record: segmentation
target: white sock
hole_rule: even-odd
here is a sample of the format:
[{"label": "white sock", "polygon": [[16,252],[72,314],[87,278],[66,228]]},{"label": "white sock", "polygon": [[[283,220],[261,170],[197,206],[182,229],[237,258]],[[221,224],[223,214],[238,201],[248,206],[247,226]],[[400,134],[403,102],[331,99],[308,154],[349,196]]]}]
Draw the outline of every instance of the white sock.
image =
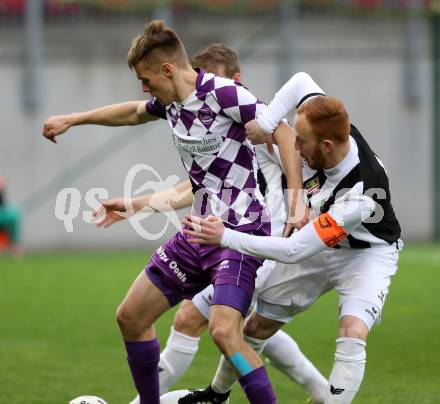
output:
[{"label": "white sock", "polygon": [[329,380],[329,386],[325,402],[327,404],[348,404],[352,402],[359,388],[363,378],[366,360],[366,342],[362,340],[354,338],[343,337],[336,340],[336,350],[333,368]]},{"label": "white sock", "polygon": [[167,392],[170,388],[181,376],[189,367],[198,349],[200,337],[192,337],[176,331],[171,326],[171,331],[167,341],[165,349],[160,353],[159,371],[160,393],[161,395]]},{"label": "white sock", "polygon": [[[237,375],[235,370],[233,366],[225,358],[222,354],[220,362],[213,380],[211,386],[214,391],[218,393],[225,393],[231,390],[234,384],[237,379]],[[261,352],[267,340],[261,340],[244,335],[245,340],[257,353]]]},{"label": "white sock", "polygon": [[235,370],[231,364],[226,360],[224,355],[222,355],[215,375],[211,384],[213,390],[218,393],[225,393],[231,390],[234,384],[237,379],[237,376]]},{"label": "white sock", "polygon": [[259,354],[263,351],[265,344],[266,346],[267,340],[263,340],[247,336],[248,335],[244,335],[244,339],[248,345],[252,348]]},{"label": "white sock", "polygon": [[327,391],[328,381],[301,351],[296,343],[288,334],[280,330],[268,339],[263,351],[263,353],[269,361],[269,363],[293,380],[299,384],[304,386],[309,393],[312,399],[316,403],[324,403],[325,396]]}]

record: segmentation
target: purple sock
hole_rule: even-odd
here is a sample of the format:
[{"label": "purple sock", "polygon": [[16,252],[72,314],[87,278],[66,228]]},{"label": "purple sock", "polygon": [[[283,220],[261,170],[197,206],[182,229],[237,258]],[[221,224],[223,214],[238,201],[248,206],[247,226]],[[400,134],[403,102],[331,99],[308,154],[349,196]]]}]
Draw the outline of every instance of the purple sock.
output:
[{"label": "purple sock", "polygon": [[158,365],[160,357],[160,349],[159,342],[156,338],[150,341],[125,341],[125,345],[127,353],[127,358],[128,362],[136,388],[139,394],[141,404],[159,404],[160,399],[159,386],[159,380]]},{"label": "purple sock", "polygon": [[245,393],[251,404],[276,404],[276,397],[273,390],[264,366],[260,366],[262,367],[255,369],[251,372],[239,378],[239,381]]}]

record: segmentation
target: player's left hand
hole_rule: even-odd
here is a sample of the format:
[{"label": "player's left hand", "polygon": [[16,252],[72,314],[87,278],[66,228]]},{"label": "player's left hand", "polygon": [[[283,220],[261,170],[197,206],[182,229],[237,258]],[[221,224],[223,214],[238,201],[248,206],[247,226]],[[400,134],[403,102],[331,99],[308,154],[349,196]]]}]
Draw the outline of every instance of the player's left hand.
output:
[{"label": "player's left hand", "polygon": [[261,129],[256,120],[252,120],[245,124],[246,134],[247,138],[250,140],[253,145],[263,144],[267,144],[268,151],[272,155],[274,154],[273,143],[273,138],[272,134],[268,134]]},{"label": "player's left hand", "polygon": [[190,229],[183,228],[183,232],[192,237],[192,238],[187,241],[194,243],[216,245],[220,244],[223,235],[224,229],[224,225],[221,219],[218,217],[210,215],[205,219],[200,218],[196,216],[190,215],[186,215],[182,221],[183,225],[189,227]]},{"label": "player's left hand", "polygon": [[288,222],[287,222],[283,231],[283,237],[287,238],[291,236],[294,232],[295,230],[299,230],[303,227],[308,223],[308,218],[304,217],[301,221],[295,222],[289,221],[292,220],[290,217]]},{"label": "player's left hand", "polygon": [[310,208],[306,207],[304,203],[301,202],[297,204],[295,211],[293,208],[291,211],[283,232],[283,237],[290,237],[295,230],[299,230],[306,225],[309,221],[310,212]]}]

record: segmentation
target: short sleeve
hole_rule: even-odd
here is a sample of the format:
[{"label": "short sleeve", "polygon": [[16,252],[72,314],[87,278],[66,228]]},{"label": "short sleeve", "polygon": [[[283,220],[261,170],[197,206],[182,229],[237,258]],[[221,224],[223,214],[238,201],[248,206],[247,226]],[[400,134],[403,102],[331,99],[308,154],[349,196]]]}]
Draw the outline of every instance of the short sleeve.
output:
[{"label": "short sleeve", "polygon": [[151,115],[156,116],[163,119],[166,119],[166,112],[165,108],[155,96],[153,99],[147,101],[146,104],[146,111]]},{"label": "short sleeve", "polygon": [[245,87],[238,83],[229,80],[218,78],[216,77],[215,83],[214,96],[215,96],[223,114],[238,123],[245,124],[254,119],[264,106],[264,104],[260,101]]}]

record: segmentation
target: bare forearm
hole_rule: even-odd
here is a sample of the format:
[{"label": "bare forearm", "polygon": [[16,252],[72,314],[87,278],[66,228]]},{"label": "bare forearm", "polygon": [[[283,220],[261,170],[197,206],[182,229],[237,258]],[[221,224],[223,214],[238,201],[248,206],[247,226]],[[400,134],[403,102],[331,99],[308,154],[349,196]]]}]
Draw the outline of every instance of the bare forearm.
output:
[{"label": "bare forearm", "polygon": [[[291,165],[290,170],[288,175],[286,172],[287,185],[288,193],[287,198],[289,205],[288,204],[289,212],[289,221],[298,222],[304,217],[306,208],[304,201],[303,184],[301,162],[301,157],[298,151],[294,150],[291,154]],[[283,166],[285,165],[283,161]]]},{"label": "bare forearm", "polygon": [[290,218],[294,217],[298,205],[297,201],[302,197],[302,179],[301,158],[298,150],[295,149],[295,137],[293,129],[284,123],[281,123],[275,131],[273,135],[274,141],[279,147],[280,157],[283,168],[283,171],[286,176],[290,211]]},{"label": "bare forearm", "polygon": [[301,160],[299,152],[295,149],[295,137],[293,129],[283,122],[278,126],[273,135],[274,143],[278,145],[279,149],[281,162],[283,167],[283,171],[286,176],[287,182],[289,189],[298,189],[302,188],[302,181]]},{"label": "bare forearm", "polygon": [[115,126],[136,125],[151,120],[152,117],[145,112],[145,101],[130,101],[127,102],[106,106],[83,112],[69,114],[68,116],[71,126],[90,124],[109,126]]},{"label": "bare forearm", "polygon": [[162,212],[181,209],[191,206],[193,198],[190,181],[186,181],[175,185],[177,186],[153,194],[136,197],[132,199],[132,204],[134,212],[143,211],[155,211]]}]

